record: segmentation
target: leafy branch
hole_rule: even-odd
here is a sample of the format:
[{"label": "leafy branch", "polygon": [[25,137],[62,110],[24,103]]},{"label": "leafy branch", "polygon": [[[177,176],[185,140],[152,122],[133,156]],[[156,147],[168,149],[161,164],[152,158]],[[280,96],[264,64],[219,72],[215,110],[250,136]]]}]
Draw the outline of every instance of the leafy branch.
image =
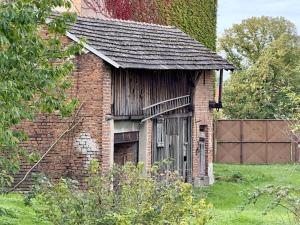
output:
[{"label": "leafy branch", "polygon": [[71,13],[62,13],[57,15],[48,23],[48,18],[52,16],[52,10],[57,7],[71,7],[70,1],[66,0],[16,0],[12,1],[0,1],[0,107],[0,174],[4,175],[0,180],[0,190],[13,182],[12,175],[18,172],[20,163],[20,159],[28,154],[25,149],[20,148],[19,144],[27,140],[27,134],[18,126],[25,120],[33,120],[40,113],[49,113],[58,112],[63,116],[70,115],[77,105],[77,100],[68,98],[66,91],[72,84],[72,80],[69,76],[74,68],[72,57],[81,52],[81,45],[72,43],[68,44],[63,43],[60,37],[64,36],[70,24],[74,23],[76,19],[76,15]]}]

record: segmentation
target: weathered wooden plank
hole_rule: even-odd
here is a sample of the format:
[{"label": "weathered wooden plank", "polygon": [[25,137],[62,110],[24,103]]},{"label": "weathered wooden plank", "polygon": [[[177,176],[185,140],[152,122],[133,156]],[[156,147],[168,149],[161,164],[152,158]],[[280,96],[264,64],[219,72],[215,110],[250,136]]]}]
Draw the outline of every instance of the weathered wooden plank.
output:
[{"label": "weathered wooden plank", "polygon": [[192,163],[191,138],[191,117],[187,116],[190,114],[186,114],[181,116],[168,118],[167,116],[162,117],[164,122],[163,123],[163,131],[157,130],[157,124],[161,119],[154,120],[154,135],[153,135],[155,142],[157,141],[157,135],[163,134],[163,140],[164,145],[161,147],[157,147],[157,142],[155,144],[156,147],[153,148],[153,156],[154,154],[153,162],[161,161],[165,159],[171,159],[173,160],[169,166],[164,168],[173,171],[178,171],[181,176],[187,181],[191,182]]},{"label": "weathered wooden plank", "polygon": [[[113,111],[113,115],[118,116],[139,115],[143,115],[142,109],[145,107],[158,102],[185,95],[190,95],[192,86],[188,84],[191,79],[191,76],[189,72],[172,71],[158,71],[136,70],[118,70],[112,69],[112,75]],[[180,109],[171,113],[175,113],[186,112],[186,109]]]}]

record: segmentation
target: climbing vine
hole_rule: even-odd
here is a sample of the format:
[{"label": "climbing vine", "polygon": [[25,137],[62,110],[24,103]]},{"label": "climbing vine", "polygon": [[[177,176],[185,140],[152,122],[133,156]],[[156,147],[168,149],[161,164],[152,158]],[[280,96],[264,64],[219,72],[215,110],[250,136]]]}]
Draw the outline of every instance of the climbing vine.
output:
[{"label": "climbing vine", "polygon": [[168,25],[172,25],[177,27],[198,41],[202,43],[207,47],[213,50],[216,48],[216,24],[217,0],[84,0],[86,6],[98,14],[104,15],[113,18],[126,20],[130,20]]},{"label": "climbing vine", "polygon": [[[165,19],[166,24],[175,26],[191,36],[193,38],[200,42],[210,49],[215,50],[216,46],[216,22],[217,4],[217,0],[188,0],[190,1],[182,0],[173,0],[167,7],[165,11],[161,16],[166,18]],[[155,0],[158,1],[162,0]]]}]

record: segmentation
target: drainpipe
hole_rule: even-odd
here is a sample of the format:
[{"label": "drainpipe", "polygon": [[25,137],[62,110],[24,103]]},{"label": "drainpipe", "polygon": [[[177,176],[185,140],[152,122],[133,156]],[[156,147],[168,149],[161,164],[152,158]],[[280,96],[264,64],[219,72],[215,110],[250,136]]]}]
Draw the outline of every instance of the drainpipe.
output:
[{"label": "drainpipe", "polygon": [[218,102],[214,101],[216,100],[210,101],[209,102],[209,106],[211,109],[215,109],[214,108],[218,110],[221,108],[222,108],[222,94],[223,78],[223,69],[220,70],[219,82],[219,86],[218,91],[219,91],[218,96]]}]

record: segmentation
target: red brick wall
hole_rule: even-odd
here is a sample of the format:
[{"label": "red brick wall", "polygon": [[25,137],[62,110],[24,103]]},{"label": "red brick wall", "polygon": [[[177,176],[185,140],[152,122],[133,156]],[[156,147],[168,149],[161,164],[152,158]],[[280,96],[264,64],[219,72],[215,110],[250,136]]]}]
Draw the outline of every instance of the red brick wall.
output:
[{"label": "red brick wall", "polygon": [[[44,173],[55,181],[64,175],[78,180],[82,183],[87,174],[87,168],[91,159],[96,158],[100,160],[104,169],[108,168],[111,162],[109,151],[109,147],[111,144],[111,123],[107,120],[106,115],[111,113],[111,102],[110,95],[111,91],[110,74],[110,68],[100,59],[91,53],[87,53],[76,57],[76,69],[72,76],[74,83],[68,94],[71,97],[76,97],[83,104],[81,109],[78,114],[78,119],[83,118],[82,122],[71,132],[64,136],[50,152],[35,170]],[[35,150],[43,154],[60,134],[67,128],[73,120],[73,116],[63,119],[57,115],[46,115],[44,114],[37,117],[35,122],[24,121],[19,127],[27,132],[29,136],[29,140],[21,145],[30,150]],[[21,167],[21,171],[16,177],[17,182],[31,166],[23,163]],[[32,181],[30,179],[23,183],[20,189],[27,190]]]},{"label": "red brick wall", "polygon": [[[78,180],[83,184],[84,179],[87,175],[87,168],[91,159],[96,158],[100,160],[103,172],[105,171],[112,165],[113,159],[113,120],[111,120],[111,78],[110,67],[97,57],[91,53],[87,53],[77,57],[75,61],[76,65],[76,70],[72,76],[74,83],[72,87],[69,91],[69,96],[78,98],[83,105],[77,117],[84,120],[71,132],[62,138],[35,170],[44,173],[55,181],[64,175]],[[213,73],[207,70],[205,75],[202,73],[197,83],[193,98],[194,108],[194,113],[192,123],[192,142],[193,164],[193,178],[199,176],[199,156],[197,152],[199,136],[199,125],[207,125],[207,154],[206,165],[212,163],[213,153],[213,121],[212,112],[209,108],[208,102],[213,99]],[[59,115],[46,115],[44,114],[37,117],[35,122],[24,121],[19,127],[25,130],[29,135],[29,140],[22,145],[30,150],[36,150],[43,154],[60,134],[67,128],[73,120],[73,117],[61,119]],[[146,122],[145,129],[146,133],[144,145],[145,149],[140,149],[144,154],[146,171],[150,171],[151,163],[152,139],[152,120]],[[23,162],[20,174],[16,175],[16,181],[20,180],[24,173],[31,167]],[[27,191],[32,181],[29,179],[20,188]]]},{"label": "red brick wall", "polygon": [[146,154],[146,162],[145,166],[146,170],[146,173],[150,173],[152,164],[152,152],[153,132],[153,122],[152,120],[148,120],[146,123],[147,134],[147,138],[146,149],[145,148]]},{"label": "red brick wall", "polygon": [[[200,130],[199,129],[199,125],[207,125],[206,136],[206,166],[213,161],[213,117],[212,110],[209,109],[209,100],[214,100],[214,95],[213,91],[214,83],[213,71],[206,71],[202,72],[196,84],[195,92],[193,97],[194,111],[192,122],[192,143],[193,165],[193,178],[199,177],[200,173],[199,168],[199,158],[200,158],[198,150]],[[208,175],[208,167],[206,167],[206,175]]]},{"label": "red brick wall", "polygon": [[[113,162],[113,139],[114,135],[113,130],[113,120],[110,119],[112,112],[111,113],[112,106],[111,108],[112,103],[111,90],[111,71],[106,69],[102,69],[101,77],[102,81],[101,92],[100,94],[102,98],[102,103],[100,109],[100,114],[96,117],[102,120],[100,122],[102,126],[102,133],[100,134],[101,138],[102,146],[102,158],[101,163],[102,169],[104,172],[106,171],[112,166]],[[93,102],[90,103],[93,104]]]}]

